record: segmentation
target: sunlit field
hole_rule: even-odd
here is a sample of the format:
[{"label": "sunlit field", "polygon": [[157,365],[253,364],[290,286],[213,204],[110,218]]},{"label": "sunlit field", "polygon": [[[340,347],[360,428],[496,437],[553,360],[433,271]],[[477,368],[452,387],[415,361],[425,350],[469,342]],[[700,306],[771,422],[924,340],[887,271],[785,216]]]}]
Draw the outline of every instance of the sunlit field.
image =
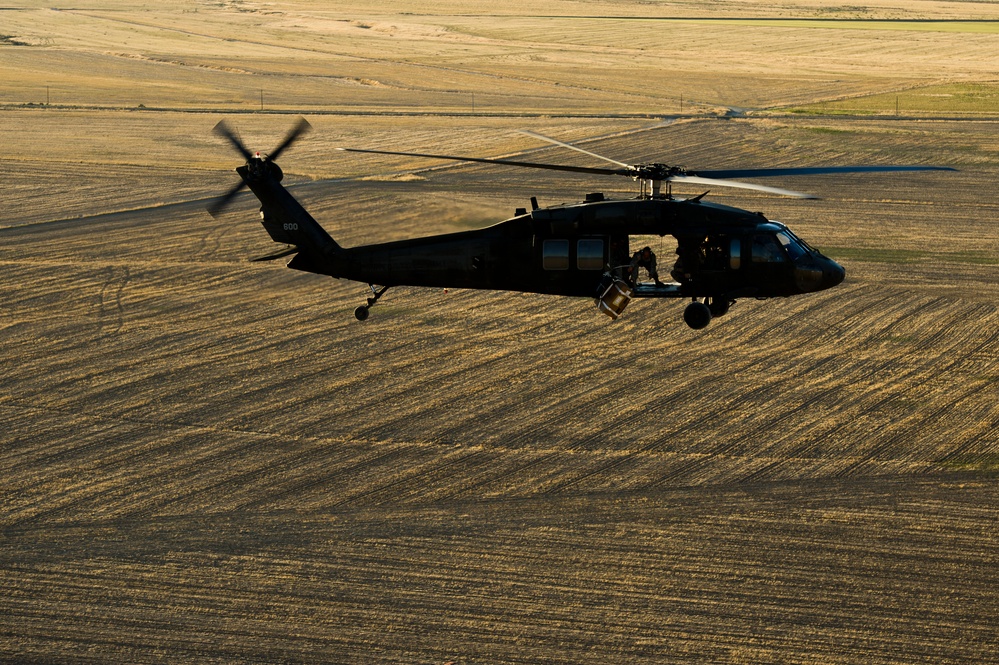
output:
[{"label": "sunlit field", "polygon": [[[999,230],[998,4],[926,2],[830,7],[823,3],[458,2],[292,2],[22,3],[0,10],[0,174],[5,188],[0,213],[0,470],[0,661],[102,663],[386,662],[391,663],[930,663],[995,661],[999,589]],[[787,299],[743,300],[701,332],[683,325],[681,302],[636,301],[613,323],[587,299],[398,287],[388,293],[362,324],[351,314],[369,288],[250,260],[275,251],[248,193],[216,219],[205,206],[236,183],[243,158],[211,131],[224,118],[252,150],[270,151],[301,115],[314,129],[279,158],[287,187],[342,246],[478,228],[506,219],[536,196],[541,206],[580,201],[590,192],[635,197],[638,184],[627,179],[335,150],[351,147],[602,166],[606,163],[523,134],[528,129],[625,163],[662,162],[696,168],[889,164],[945,165],[958,171],[768,179],[767,184],[815,193],[820,200],[785,199],[742,190],[712,190],[706,198],[776,218],[847,268],[846,282],[830,291]],[[641,238],[669,262],[675,239]],[[676,185],[675,196],[701,195],[703,188]]]}]

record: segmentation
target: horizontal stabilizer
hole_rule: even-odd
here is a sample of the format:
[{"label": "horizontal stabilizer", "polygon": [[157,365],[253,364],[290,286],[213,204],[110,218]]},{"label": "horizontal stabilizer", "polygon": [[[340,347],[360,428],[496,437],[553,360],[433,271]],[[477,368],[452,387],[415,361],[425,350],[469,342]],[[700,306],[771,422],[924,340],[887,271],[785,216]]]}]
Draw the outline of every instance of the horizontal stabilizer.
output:
[{"label": "horizontal stabilizer", "polygon": [[270,261],[282,258],[296,253],[300,251],[298,247],[291,247],[276,253],[252,259],[250,261],[257,262]]}]

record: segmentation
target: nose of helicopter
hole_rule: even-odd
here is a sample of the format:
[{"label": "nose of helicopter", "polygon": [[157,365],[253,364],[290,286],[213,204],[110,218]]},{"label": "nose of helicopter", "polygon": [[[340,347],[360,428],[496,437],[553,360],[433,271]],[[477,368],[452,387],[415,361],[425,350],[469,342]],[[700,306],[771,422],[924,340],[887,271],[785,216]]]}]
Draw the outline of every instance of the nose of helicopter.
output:
[{"label": "nose of helicopter", "polygon": [[806,293],[829,289],[841,283],[845,277],[845,269],[833,260],[815,252],[805,256],[801,257],[796,261],[794,270],[795,282],[800,292]]},{"label": "nose of helicopter", "polygon": [[826,258],[823,266],[822,289],[827,289],[838,285],[843,282],[845,275],[845,268],[833,260]]}]

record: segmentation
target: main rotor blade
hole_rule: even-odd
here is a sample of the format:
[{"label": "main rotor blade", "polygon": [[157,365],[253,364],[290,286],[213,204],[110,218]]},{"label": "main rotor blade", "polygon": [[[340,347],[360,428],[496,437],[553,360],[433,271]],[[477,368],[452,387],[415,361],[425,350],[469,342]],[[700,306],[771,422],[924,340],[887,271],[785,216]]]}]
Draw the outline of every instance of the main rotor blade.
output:
[{"label": "main rotor blade", "polygon": [[212,217],[218,217],[230,203],[231,201],[246,185],[245,181],[242,181],[224,195],[211,203],[207,208],[207,210]]},{"label": "main rotor blade", "polygon": [[633,171],[630,167],[626,169],[614,169],[568,166],[516,161],[512,160],[480,158],[391,151],[348,148],[336,148],[336,150],[361,153],[381,154],[420,157],[426,158],[486,163],[523,167],[573,172],[601,175],[620,175],[633,176]]},{"label": "main rotor blade", "polygon": [[957,171],[950,167],[924,166],[838,166],[836,167],[800,167],[778,168],[744,169],[700,170],[694,172],[688,172],[689,175],[716,178],[741,178],[783,176],[837,174],[842,173],[868,173],[939,170],[946,171]]},{"label": "main rotor blade", "polygon": [[242,154],[248,162],[252,157],[252,154],[243,144],[240,140],[229,128],[225,121],[221,120],[213,129],[213,133],[228,140],[234,146],[236,150]]},{"label": "main rotor blade", "polygon": [[296,125],[289,132],[279,146],[268,155],[269,161],[276,161],[280,154],[297,140],[302,135],[313,129],[311,125],[303,116]]},{"label": "main rotor blade", "polygon": [[753,183],[747,183],[731,180],[727,180],[690,175],[684,175],[680,176],[672,176],[666,179],[671,182],[678,183],[700,184],[712,186],[720,186],[734,188],[740,188],[805,199],[817,199],[817,196],[792,190],[766,186]]},{"label": "main rotor blade", "polygon": [[556,145],[570,149],[614,164],[624,168],[630,168],[631,165],[591,152],[573,145],[527,130],[517,130],[522,134],[546,141]]}]

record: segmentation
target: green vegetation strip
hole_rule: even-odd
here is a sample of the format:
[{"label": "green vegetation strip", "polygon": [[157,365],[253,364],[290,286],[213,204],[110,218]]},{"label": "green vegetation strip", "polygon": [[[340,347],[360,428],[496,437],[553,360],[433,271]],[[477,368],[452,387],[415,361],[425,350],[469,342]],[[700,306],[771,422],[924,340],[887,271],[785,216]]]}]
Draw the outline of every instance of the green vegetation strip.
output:
[{"label": "green vegetation strip", "polygon": [[999,21],[958,21],[916,20],[877,20],[842,18],[828,19],[720,19],[709,21],[715,24],[805,28],[860,30],[939,32],[993,34],[999,33]]},{"label": "green vegetation strip", "polygon": [[901,114],[918,113],[999,113],[999,82],[984,82],[943,84],[897,92],[891,92],[847,99],[824,102],[786,109],[790,113],[831,115],[842,114],[854,114],[859,115],[893,113],[897,112]]},{"label": "green vegetation strip", "polygon": [[[805,18],[737,18],[703,17],[676,17],[613,15],[505,15],[504,18],[529,18],[533,20],[606,21],[627,21],[665,23],[701,23],[715,25],[735,25],[821,29],[902,31],[999,34],[999,20],[989,19],[878,19],[862,17],[863,7],[854,11],[849,7],[829,9],[840,16]],[[496,14],[466,13],[446,14],[463,18],[497,18]]]},{"label": "green vegetation strip", "polygon": [[961,455],[946,459],[941,462],[942,466],[948,469],[960,471],[974,471],[986,474],[991,477],[995,477],[999,476],[999,454],[995,453],[986,453],[984,454],[969,454]]},{"label": "green vegetation strip", "polygon": [[999,265],[999,257],[982,251],[949,252],[945,253],[905,249],[844,247],[824,247],[821,252],[837,260],[851,260],[895,264],[930,263],[938,263],[984,265]]},{"label": "green vegetation strip", "polygon": [[[999,20],[984,19],[978,20],[886,19],[872,19],[850,14],[849,7],[837,11],[844,16],[823,18],[725,18],[703,17],[675,17],[588,15],[559,15],[529,16],[534,20],[553,20],[616,21],[698,23],[717,25],[738,25],[768,27],[782,27],[835,30],[873,30],[994,34],[999,33]],[[467,18],[496,18],[495,15],[475,14],[455,14]]]}]

